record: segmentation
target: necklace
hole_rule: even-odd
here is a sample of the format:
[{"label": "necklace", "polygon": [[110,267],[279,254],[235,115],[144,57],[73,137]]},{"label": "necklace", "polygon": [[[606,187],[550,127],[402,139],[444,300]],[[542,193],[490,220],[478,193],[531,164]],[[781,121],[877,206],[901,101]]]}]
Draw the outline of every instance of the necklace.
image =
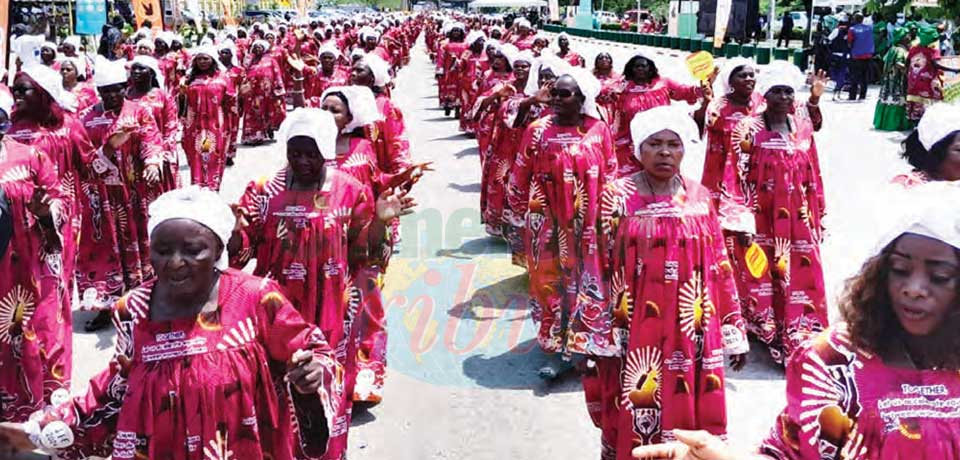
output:
[{"label": "necklace", "polygon": [[919,370],[929,369],[932,370],[938,370],[941,366],[925,365],[923,359],[915,357],[913,353],[911,353],[910,349],[905,340],[901,339],[900,341],[904,356],[914,369]]}]

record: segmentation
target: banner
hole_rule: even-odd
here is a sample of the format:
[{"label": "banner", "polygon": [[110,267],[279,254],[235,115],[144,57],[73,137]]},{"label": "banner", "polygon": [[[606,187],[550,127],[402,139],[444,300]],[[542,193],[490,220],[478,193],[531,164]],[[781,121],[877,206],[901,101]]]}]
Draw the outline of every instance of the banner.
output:
[{"label": "banner", "polygon": [[102,27],[106,22],[106,7],[105,0],[76,0],[76,19],[75,32],[80,35],[96,35],[101,33]]},{"label": "banner", "polygon": [[161,5],[160,0],[133,0],[136,26],[139,30],[145,20],[150,20],[152,24],[152,29],[157,30],[162,30],[163,22],[162,18],[163,12]]},{"label": "banner", "polygon": [[717,3],[715,18],[714,39],[714,49],[723,48],[724,40],[726,34],[732,5],[732,0],[718,0]]},{"label": "banner", "polygon": [[711,53],[706,51],[701,51],[689,55],[686,59],[686,65],[692,76],[698,81],[707,81],[714,71],[715,67],[714,59]]},{"label": "banner", "polygon": [[0,62],[0,68],[6,69],[11,60],[8,52],[10,48],[7,41],[8,33],[10,1],[8,0],[0,0],[0,56],[3,56],[3,62]]},{"label": "banner", "polygon": [[943,74],[943,96],[945,101],[953,103],[960,101],[960,56],[951,56],[947,57],[943,57],[937,61],[939,65],[952,70],[945,70]]}]

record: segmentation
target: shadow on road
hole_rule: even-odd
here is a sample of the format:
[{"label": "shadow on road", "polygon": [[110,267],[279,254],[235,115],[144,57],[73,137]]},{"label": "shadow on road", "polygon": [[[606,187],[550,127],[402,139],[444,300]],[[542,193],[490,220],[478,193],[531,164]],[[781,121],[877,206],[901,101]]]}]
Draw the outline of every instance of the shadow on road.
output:
[{"label": "shadow on road", "polygon": [[[471,298],[450,308],[448,315],[463,319],[478,321],[497,320],[503,315],[496,310],[524,310],[528,308],[528,278],[526,274],[521,274],[478,289],[474,292]],[[509,321],[524,320],[527,315],[520,318],[516,318]]]},{"label": "shadow on road", "polygon": [[438,117],[428,118],[421,121],[425,122],[431,122],[452,121],[456,121],[455,117],[449,116],[442,116]]},{"label": "shadow on road", "polygon": [[475,155],[479,155],[479,148],[475,146],[473,147],[466,148],[454,154],[454,157],[458,159],[468,156]]},{"label": "shadow on road", "polygon": [[434,141],[453,140],[457,140],[468,139],[465,133],[458,132],[458,133],[443,137],[433,138],[428,141],[432,142]]},{"label": "shadow on road", "polygon": [[502,239],[491,237],[483,237],[469,240],[461,244],[461,246],[455,249],[441,249],[434,254],[439,257],[443,257],[463,259],[472,259],[474,256],[492,254],[510,254],[510,247]]},{"label": "shadow on road", "polygon": [[354,403],[350,426],[355,427],[362,426],[377,420],[376,415],[371,412],[372,407],[368,407],[360,404]]},{"label": "shadow on road", "polygon": [[747,363],[745,368],[739,372],[735,372],[729,369],[726,372],[726,386],[733,391],[738,391],[737,381],[779,381],[784,379],[784,370],[782,366],[773,361],[766,346],[762,343],[751,338],[750,343],[750,350]]},{"label": "shadow on road", "polygon": [[447,187],[462,193],[481,193],[481,183],[463,184],[449,183]]},{"label": "shadow on road", "polygon": [[535,339],[531,339],[517,345],[512,349],[500,355],[489,357],[482,355],[475,355],[468,358],[463,362],[463,374],[480,386],[493,389],[531,389],[537,397],[555,393],[580,392],[582,388],[579,378],[575,372],[570,372],[555,381],[549,382],[542,380],[538,375],[538,370],[547,363],[547,356],[540,349]]}]

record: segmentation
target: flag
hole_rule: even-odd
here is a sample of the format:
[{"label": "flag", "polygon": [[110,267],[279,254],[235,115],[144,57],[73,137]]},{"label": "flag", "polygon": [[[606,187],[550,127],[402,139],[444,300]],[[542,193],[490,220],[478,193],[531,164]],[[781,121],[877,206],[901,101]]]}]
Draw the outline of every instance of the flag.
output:
[{"label": "flag", "polygon": [[77,0],[76,5],[76,20],[75,33],[82,35],[93,35],[100,34],[103,26],[106,22],[106,7],[105,0]]},{"label": "flag", "polygon": [[162,30],[163,23],[162,20],[162,8],[159,0],[133,0],[134,11],[137,28],[139,29],[144,21],[149,19],[151,21],[153,30]]}]

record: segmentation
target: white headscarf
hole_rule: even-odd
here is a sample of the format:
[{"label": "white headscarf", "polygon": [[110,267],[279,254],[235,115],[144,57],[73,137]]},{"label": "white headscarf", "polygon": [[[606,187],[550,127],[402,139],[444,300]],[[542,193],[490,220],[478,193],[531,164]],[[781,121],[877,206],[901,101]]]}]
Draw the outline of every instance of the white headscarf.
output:
[{"label": "white headscarf", "polygon": [[374,94],[368,87],[362,86],[353,85],[349,86],[338,86],[329,88],[325,90],[321,97],[321,101],[326,99],[329,94],[338,92],[343,94],[346,98],[348,107],[352,118],[351,122],[344,127],[343,132],[348,133],[353,131],[358,128],[371,124],[382,119],[382,116],[377,106]]},{"label": "white headscarf", "polygon": [[581,113],[597,119],[601,119],[596,102],[596,98],[601,90],[601,84],[591,72],[584,68],[569,66],[568,64],[560,77],[565,75],[571,77],[576,81],[581,93],[583,94],[585,98],[581,109]]},{"label": "white headscarf", "polygon": [[735,68],[743,66],[750,66],[756,69],[756,65],[754,61],[750,59],[739,57],[726,61],[713,85],[713,90],[716,95],[720,96],[732,93],[733,89],[730,85],[729,81],[733,71]]},{"label": "white headscarf", "polygon": [[222,71],[226,69],[219,60],[219,55],[216,47],[211,44],[194,47],[191,51],[191,72],[192,68],[193,62],[198,56],[203,55],[209,56],[214,62],[218,69]]},{"label": "white headscarf", "polygon": [[154,41],[147,38],[146,38],[139,40],[136,44],[136,48],[139,49],[142,45],[142,47],[146,47],[152,51],[155,51],[155,45]]},{"label": "white headscarf", "polygon": [[568,65],[563,61],[554,55],[548,53],[544,53],[538,58],[534,58],[524,91],[528,96],[533,96],[540,90],[539,81],[540,73],[544,70],[550,70],[558,77],[562,74],[567,72]]},{"label": "white headscarf", "polygon": [[531,23],[525,18],[519,18],[514,21],[514,25],[518,27],[524,27],[528,29],[532,28],[531,27]]},{"label": "white headscarf", "polygon": [[259,45],[263,47],[265,53],[269,51],[271,47],[270,43],[266,40],[262,39],[256,39],[251,46],[251,47]]},{"label": "white headscarf", "polygon": [[794,65],[785,61],[777,60],[762,69],[757,82],[757,89],[761,95],[765,95],[772,88],[776,86],[787,86],[796,90],[803,86],[805,79],[803,73]]},{"label": "white headscarf", "polygon": [[38,84],[44,90],[53,98],[55,102],[63,108],[69,111],[74,111],[76,108],[76,101],[69,96],[69,92],[65,91],[62,85],[62,77],[58,72],[47,66],[37,63],[23,66],[22,71]]},{"label": "white headscarf", "polygon": [[369,67],[374,76],[375,80],[374,85],[378,87],[383,87],[390,82],[389,65],[383,59],[376,55],[372,54],[365,54],[361,61]]},{"label": "white headscarf", "polygon": [[229,268],[229,256],[226,248],[235,226],[236,218],[230,207],[221,199],[218,193],[195,185],[170,191],[159,196],[154,202],[149,205],[148,234],[152,236],[154,229],[165,221],[173,219],[185,219],[192,220],[210,229],[222,243],[223,250],[215,266],[221,271]]},{"label": "white headscarf", "polygon": [[677,134],[683,143],[685,152],[690,150],[694,145],[699,143],[699,131],[692,117],[683,109],[677,106],[659,106],[636,114],[630,124],[630,131],[634,146],[634,156],[639,159],[641,144],[652,135],[664,130],[668,130]]},{"label": "white headscarf", "polygon": [[56,54],[58,53],[58,47],[55,43],[48,41],[44,41],[40,46],[41,50],[45,48],[50,49]]},{"label": "white headscarf", "polygon": [[322,157],[326,160],[336,159],[336,150],[337,128],[334,118],[329,112],[316,108],[298,108],[288,114],[280,126],[278,139],[282,142],[283,148],[286,148],[286,144],[292,137],[303,136],[308,137],[314,140]]},{"label": "white headscarf", "polygon": [[468,46],[472,46],[476,41],[482,39],[486,40],[486,35],[483,31],[479,30],[472,30],[466,37],[465,42]]},{"label": "white headscarf", "polygon": [[101,56],[97,56],[95,64],[94,85],[99,88],[124,83],[128,81],[128,74],[123,61],[119,60],[115,61],[111,61]]},{"label": "white headscarf", "polygon": [[367,37],[373,37],[377,40],[379,40],[381,36],[381,33],[375,29],[369,26],[365,26],[359,31],[358,35],[362,41],[366,41]]},{"label": "white headscarf", "polygon": [[341,57],[341,52],[339,48],[332,41],[328,41],[321,46],[317,54],[318,57],[326,53],[332,53],[337,59]]},{"label": "white headscarf", "polygon": [[159,63],[154,57],[140,55],[134,57],[130,64],[141,64],[151,69],[154,73],[154,75],[160,88],[165,88],[165,80],[164,76],[160,70]]},{"label": "white headscarf", "polygon": [[569,40],[569,35],[565,32],[560,32],[555,38],[553,42],[551,47],[554,51],[555,52],[559,52],[560,50],[559,42],[561,38],[567,38],[568,42]]},{"label": "white headscarf", "polygon": [[72,64],[77,70],[78,77],[85,78],[87,75],[86,60],[82,58],[65,56],[61,56],[56,61],[62,64],[68,62]]},{"label": "white headscarf", "polygon": [[960,249],[960,213],[956,213],[956,205],[960,200],[960,187],[956,182],[942,181],[932,181],[900,191],[899,196],[885,196],[884,212],[889,222],[879,222],[881,231],[873,253],[877,253],[906,232],[935,239]]},{"label": "white headscarf", "polygon": [[918,132],[919,140],[926,150],[931,150],[933,146],[945,138],[954,131],[960,130],[960,105],[954,105],[941,102],[930,106],[925,111],[918,125]]},{"label": "white headscarf", "polygon": [[218,56],[216,58],[219,62],[219,52],[225,50],[230,50],[231,54],[231,65],[236,66],[236,47],[233,41],[228,38],[217,45]]},{"label": "white headscarf", "polygon": [[80,37],[76,35],[72,35],[64,39],[63,43],[71,45],[75,48],[75,50],[79,52],[82,45]]}]

